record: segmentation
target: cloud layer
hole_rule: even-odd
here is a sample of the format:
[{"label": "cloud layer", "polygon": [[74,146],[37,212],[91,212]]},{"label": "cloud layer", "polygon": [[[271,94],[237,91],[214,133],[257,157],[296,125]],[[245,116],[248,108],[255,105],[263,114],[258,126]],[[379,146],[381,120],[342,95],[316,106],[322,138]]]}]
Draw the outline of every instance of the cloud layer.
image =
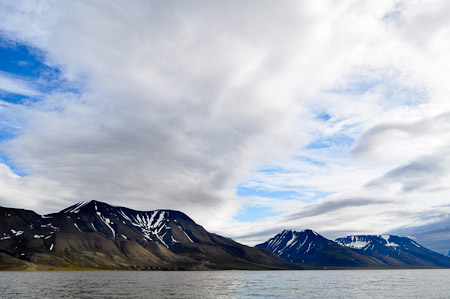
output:
[{"label": "cloud layer", "polygon": [[[373,233],[433,222],[450,211],[444,205],[449,192],[445,184],[449,168],[448,102],[450,71],[450,22],[445,14],[450,5],[444,0],[425,4],[419,1],[355,1],[337,2],[285,1],[212,2],[185,1],[175,4],[156,1],[71,1],[22,1],[1,3],[1,35],[3,39],[43,51],[46,65],[60,69],[66,89],[43,92],[9,74],[0,73],[0,88],[5,92],[40,98],[24,104],[2,104],[0,114],[5,125],[15,123],[14,136],[0,143],[5,161],[0,169],[0,204],[52,212],[80,200],[96,199],[140,209],[172,208],[184,211],[207,228],[249,243],[261,241],[278,228],[313,228],[331,237],[357,230]],[[241,211],[260,205],[280,214],[253,222],[240,223],[231,218]],[[269,192],[294,192],[298,196],[236,196],[238,185]],[[24,177],[13,174],[12,165],[26,173]],[[415,217],[425,210],[429,216]]]}]

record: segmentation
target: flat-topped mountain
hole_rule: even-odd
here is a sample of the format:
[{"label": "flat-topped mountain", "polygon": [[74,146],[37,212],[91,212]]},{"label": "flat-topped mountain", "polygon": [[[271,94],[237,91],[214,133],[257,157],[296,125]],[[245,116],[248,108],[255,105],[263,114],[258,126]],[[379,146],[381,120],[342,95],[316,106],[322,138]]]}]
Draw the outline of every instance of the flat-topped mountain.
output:
[{"label": "flat-topped mountain", "polygon": [[226,238],[208,232],[182,212],[170,210],[138,211],[122,207],[115,207],[99,201],[81,202],[56,213],[41,216],[32,211],[0,207],[0,265],[6,268],[14,266],[18,268],[49,267],[63,268],[138,269],[293,269],[300,267],[288,263],[271,252],[246,246]]},{"label": "flat-topped mountain", "polygon": [[375,258],[382,261],[388,265],[402,267],[408,267],[412,266],[417,267],[450,267],[450,258],[428,249],[409,238],[390,235],[352,235],[342,238],[335,239],[339,244],[347,247],[362,255]]}]

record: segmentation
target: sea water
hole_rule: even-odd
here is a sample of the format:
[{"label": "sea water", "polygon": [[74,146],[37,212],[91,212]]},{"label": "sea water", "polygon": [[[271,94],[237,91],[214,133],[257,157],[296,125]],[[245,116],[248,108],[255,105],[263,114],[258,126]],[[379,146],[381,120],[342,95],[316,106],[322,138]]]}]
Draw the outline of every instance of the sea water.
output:
[{"label": "sea water", "polygon": [[85,272],[0,272],[0,298],[450,298],[450,270],[341,270],[305,271],[202,271],[194,272],[184,271],[164,272],[160,271],[150,272],[103,271]]}]

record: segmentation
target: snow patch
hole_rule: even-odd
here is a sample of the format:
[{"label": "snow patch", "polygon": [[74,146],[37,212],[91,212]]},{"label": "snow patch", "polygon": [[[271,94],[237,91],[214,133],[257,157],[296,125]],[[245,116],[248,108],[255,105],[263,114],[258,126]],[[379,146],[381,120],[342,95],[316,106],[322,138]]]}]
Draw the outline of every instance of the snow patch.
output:
[{"label": "snow patch", "polygon": [[311,246],[314,246],[314,243],[310,242],[306,251],[305,250],[305,254],[309,252],[311,248]]},{"label": "snow patch", "polygon": [[116,236],[115,231],[110,224],[112,224],[112,223],[109,218],[102,216],[100,212],[97,212],[97,214],[99,217],[111,231],[112,232],[112,236],[114,237]]},{"label": "snow patch", "polygon": [[153,240],[152,236],[156,236],[156,237],[164,246],[169,247],[162,238],[165,236],[165,232],[162,237],[160,234],[163,229],[171,229],[165,223],[169,220],[165,217],[167,212],[159,210],[148,212],[140,212],[135,215],[128,216],[120,209],[119,213],[134,226],[139,227],[144,235],[145,239],[149,240]]},{"label": "snow patch", "polygon": [[82,232],[82,231],[75,222],[74,225],[78,230],[78,231]]},{"label": "snow patch", "polygon": [[357,236],[350,236],[351,240],[350,242],[342,241],[338,241],[338,244],[351,248],[357,249],[361,249],[365,247],[372,242],[364,240],[362,240],[364,239]]},{"label": "snow patch", "polygon": [[164,220],[164,214],[166,213],[162,212],[159,214],[159,217],[155,224],[152,226],[157,227],[161,224],[160,223]]},{"label": "snow patch", "polygon": [[306,236],[306,237],[302,243],[297,247],[297,250],[301,248],[306,242],[308,240],[308,236]]},{"label": "snow patch", "polygon": [[422,247],[416,243],[417,242],[411,241],[412,244],[419,248]]},{"label": "snow patch", "polygon": [[59,228],[52,225],[52,223],[47,223],[49,224],[41,225],[42,228],[52,228],[54,230],[59,230]]},{"label": "snow patch", "polygon": [[389,242],[390,236],[391,235],[383,235],[379,236],[382,237],[386,242],[385,246],[394,247],[398,247],[399,245],[395,243],[391,242]]},{"label": "snow patch", "polygon": [[179,226],[178,226],[182,232],[183,232],[190,242],[195,243],[193,241],[184,230],[184,229]]},{"label": "snow patch", "polygon": [[66,213],[79,213],[80,209],[89,203],[91,201],[82,201],[73,206],[74,207],[68,210],[64,212]]},{"label": "snow patch", "polygon": [[297,237],[293,234],[292,233],[292,238],[287,242],[285,248],[289,247],[294,241],[296,238]]},{"label": "snow patch", "polygon": [[22,235],[24,232],[22,231],[16,231],[12,229],[11,228],[11,232],[16,236]]}]

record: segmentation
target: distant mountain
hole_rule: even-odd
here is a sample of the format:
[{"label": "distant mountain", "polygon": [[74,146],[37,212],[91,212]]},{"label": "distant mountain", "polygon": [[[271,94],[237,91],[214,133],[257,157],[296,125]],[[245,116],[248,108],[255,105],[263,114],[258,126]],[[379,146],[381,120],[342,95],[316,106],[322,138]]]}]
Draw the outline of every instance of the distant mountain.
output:
[{"label": "distant mountain", "polygon": [[432,251],[420,245],[409,238],[390,235],[353,235],[342,238],[335,239],[339,244],[347,247],[362,255],[375,258],[390,266],[399,267],[450,267],[450,257],[448,257]]},{"label": "distant mountain", "polygon": [[450,267],[450,257],[445,256],[425,248],[409,238],[387,235],[374,236],[372,235],[350,236],[343,238],[339,238],[335,241],[329,240],[311,230],[305,230],[300,232],[288,230],[285,230],[264,243],[254,246],[270,250],[284,259],[291,262],[299,264],[305,267],[319,267],[342,268],[350,267],[357,268],[425,268]]},{"label": "distant mountain", "polygon": [[304,265],[316,267],[384,267],[385,264],[371,257],[361,255],[346,247],[342,246],[331,240],[327,239],[310,229],[298,232],[290,230],[285,230],[262,244],[257,245],[254,247],[267,249],[272,251],[284,259],[294,263],[298,263]]},{"label": "distant mountain", "polygon": [[100,269],[184,269],[196,270],[211,269],[299,269],[271,252],[246,246],[226,238],[208,232],[182,212],[170,210],[138,211],[122,207],[115,207],[99,201],[89,201],[76,204],[59,212],[42,216],[32,211],[0,207],[0,269],[29,269],[64,268],[81,269],[85,268]]}]

